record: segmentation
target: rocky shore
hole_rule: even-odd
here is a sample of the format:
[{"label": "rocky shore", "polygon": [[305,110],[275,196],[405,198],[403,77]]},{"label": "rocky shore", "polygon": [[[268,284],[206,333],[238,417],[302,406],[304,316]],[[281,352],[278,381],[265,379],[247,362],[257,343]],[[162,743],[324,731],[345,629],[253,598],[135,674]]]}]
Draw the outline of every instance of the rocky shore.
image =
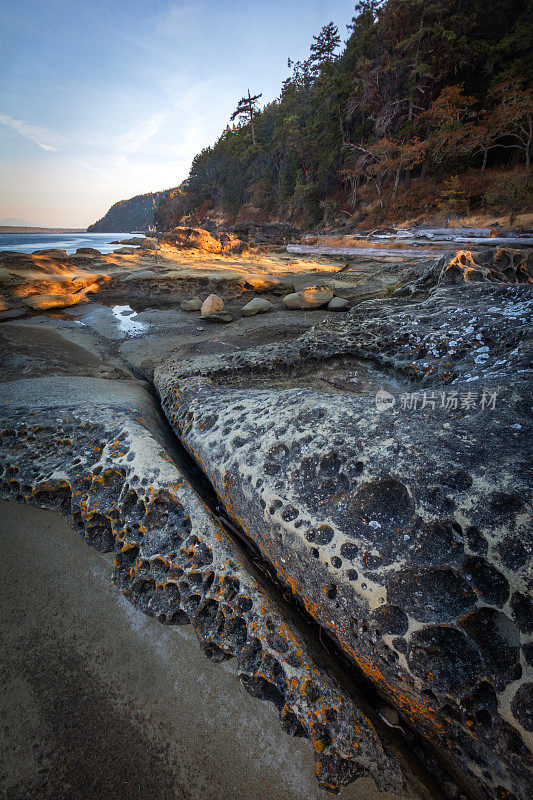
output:
[{"label": "rocky shore", "polygon": [[284,731],[311,741],[319,786],[333,792],[370,775],[379,789],[407,798],[485,798],[526,800],[531,756],[531,610],[528,571],[531,561],[531,487],[528,477],[530,355],[533,255],[528,247],[485,247],[383,261],[363,256],[296,255],[277,243],[280,233],[234,231],[220,234],[182,227],[163,236],[134,241],[109,256],[87,249],[70,256],[60,251],[0,255],[1,336],[2,340],[0,490],[4,498],[59,511],[93,548],[114,554],[113,581],[133,606],[169,626],[191,623],[204,654],[216,663],[233,658],[242,685],[252,695],[275,704]]}]

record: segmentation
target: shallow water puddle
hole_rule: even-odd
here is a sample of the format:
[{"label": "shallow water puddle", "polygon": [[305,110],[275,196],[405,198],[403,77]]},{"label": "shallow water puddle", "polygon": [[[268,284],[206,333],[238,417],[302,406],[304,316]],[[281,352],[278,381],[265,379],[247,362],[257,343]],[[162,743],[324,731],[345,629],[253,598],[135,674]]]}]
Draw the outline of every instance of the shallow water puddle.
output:
[{"label": "shallow water puddle", "polygon": [[137,314],[129,305],[121,306],[117,305],[111,307],[111,311],[117,321],[119,330],[124,333],[131,335],[137,335],[147,330],[148,326],[147,324],[137,321],[133,318],[137,316]]}]

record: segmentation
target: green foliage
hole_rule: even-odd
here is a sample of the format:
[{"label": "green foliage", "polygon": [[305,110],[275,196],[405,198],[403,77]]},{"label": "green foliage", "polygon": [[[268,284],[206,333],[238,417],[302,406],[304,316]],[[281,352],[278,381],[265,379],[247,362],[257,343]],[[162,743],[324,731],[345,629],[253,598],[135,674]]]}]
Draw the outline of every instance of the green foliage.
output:
[{"label": "green foliage", "polygon": [[[283,83],[279,98],[260,109],[256,106],[261,95],[244,94],[231,118],[240,122],[227,127],[215,144],[196,155],[181,198],[162,198],[158,223],[169,225],[172,217],[211,204],[236,213],[243,204],[250,204],[269,214],[282,214],[308,224],[333,219],[336,210],[327,198],[335,197],[340,210],[356,207],[362,186],[374,194],[383,215],[395,200],[399,186],[422,174],[441,180],[473,168],[507,167],[511,160],[528,163],[532,144],[528,138],[532,123],[531,94],[527,87],[532,73],[529,41],[524,31],[532,14],[529,0],[362,0],[356,4],[348,39],[341,50],[339,32],[333,23],[326,24],[312,42],[308,59],[300,62],[287,61],[292,73]],[[439,198],[449,216],[458,206],[461,193],[453,188],[454,177]]]},{"label": "green foliage", "polygon": [[160,201],[168,192],[161,191],[137,196],[118,202],[112,206],[104,217],[87,228],[88,232],[118,232],[147,231],[155,225],[155,217],[158,211]]}]

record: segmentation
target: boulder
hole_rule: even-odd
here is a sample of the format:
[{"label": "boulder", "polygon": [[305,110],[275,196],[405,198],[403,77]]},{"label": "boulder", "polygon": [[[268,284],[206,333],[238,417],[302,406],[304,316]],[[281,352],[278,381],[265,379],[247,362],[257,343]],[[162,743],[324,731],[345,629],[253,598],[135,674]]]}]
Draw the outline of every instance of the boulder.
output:
[{"label": "boulder", "polygon": [[212,253],[221,253],[223,248],[220,242],[216,239],[207,231],[199,228],[179,226],[163,236],[163,241],[171,243],[180,248],[190,248]]},{"label": "boulder", "polygon": [[126,255],[132,255],[136,253],[137,253],[137,249],[133,247],[124,247],[116,249],[113,251],[115,254]]},{"label": "boulder", "polygon": [[221,245],[224,252],[232,252],[236,253],[243,252],[247,247],[245,243],[240,240],[237,236],[231,233],[224,232],[216,236]]},{"label": "boulder", "polygon": [[66,251],[61,249],[56,249],[52,248],[50,249],[46,249],[33,251],[32,255],[36,255],[45,256],[49,258],[58,259],[64,259],[68,258]]},{"label": "boulder", "polygon": [[215,294],[210,294],[203,302],[201,306],[201,311],[203,315],[209,314],[213,312],[224,311],[224,303],[223,299],[219,296]]},{"label": "boulder", "polygon": [[199,311],[202,307],[202,302],[199,297],[195,297],[189,300],[182,300],[180,306],[183,311],[188,312],[192,312]]},{"label": "boulder", "polygon": [[273,308],[273,304],[263,298],[254,298],[245,305],[241,310],[242,315],[246,317],[266,312]]},{"label": "boulder", "polygon": [[204,321],[212,322],[217,323],[228,323],[234,321],[234,316],[230,312],[224,311],[214,311],[202,315],[198,318]]},{"label": "boulder", "polygon": [[333,297],[329,302],[327,307],[329,311],[346,311],[349,309],[350,305],[348,300],[344,298],[338,297]]},{"label": "boulder", "polygon": [[[361,670],[399,717],[432,742],[476,796],[530,798],[531,673],[532,609],[528,585],[532,549],[530,447],[533,431],[527,399],[531,381],[529,341],[533,286],[464,282],[435,288],[424,302],[392,298],[361,303],[348,314],[332,316],[296,340],[185,361],[169,359],[155,371],[155,380],[168,419],[190,453],[199,461],[234,522],[247,532],[283,582],[351,659],[355,676]],[[348,364],[356,371],[371,360],[385,387],[393,375],[398,390],[358,391],[342,375]],[[305,388],[320,369],[327,370],[323,390]]]},{"label": "boulder", "polygon": [[100,256],[103,254],[97,249],[89,247],[88,247],[77,248],[76,253],[81,255]]},{"label": "boulder", "polygon": [[318,308],[328,304],[333,298],[333,284],[319,284],[315,286],[305,288],[298,292],[292,293],[283,298],[283,304],[288,308],[294,309],[309,310]]}]

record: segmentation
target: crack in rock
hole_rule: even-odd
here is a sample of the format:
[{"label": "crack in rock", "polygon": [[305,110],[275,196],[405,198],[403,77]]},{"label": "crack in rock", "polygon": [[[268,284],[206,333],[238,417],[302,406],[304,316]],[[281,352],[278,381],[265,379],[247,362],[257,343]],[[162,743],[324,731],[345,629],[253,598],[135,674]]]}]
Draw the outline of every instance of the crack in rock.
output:
[{"label": "crack in rock", "polygon": [[[444,753],[449,764],[485,797],[527,800],[530,786],[531,716],[527,704],[532,685],[530,636],[533,629],[530,600],[531,512],[529,395],[531,383],[529,336],[533,296],[532,286],[463,282],[455,286],[437,286],[422,303],[394,297],[360,304],[342,318],[329,319],[296,340],[231,353],[166,362],[154,371],[164,410],[175,431],[223,499],[227,513],[253,540],[281,579],[406,720]],[[366,359],[409,384],[385,411],[376,410],[373,397],[348,392],[326,393],[306,388],[308,378],[325,364],[344,359]]]},{"label": "crack in rock", "polygon": [[216,663],[235,657],[241,682],[250,695],[275,703],[283,729],[291,735],[307,737],[314,747],[317,779],[322,788],[335,792],[364,772],[370,773],[380,790],[399,790],[403,781],[396,761],[386,754],[371,721],[312,654],[306,640],[296,626],[284,618],[278,606],[247,569],[241,551],[216,521],[168,454],[158,408],[142,383],[85,378],[44,377],[1,384],[0,397],[4,407],[0,433],[0,496],[61,512],[93,548],[115,552],[114,580],[135,607],[167,624],[192,623],[205,654]]}]

